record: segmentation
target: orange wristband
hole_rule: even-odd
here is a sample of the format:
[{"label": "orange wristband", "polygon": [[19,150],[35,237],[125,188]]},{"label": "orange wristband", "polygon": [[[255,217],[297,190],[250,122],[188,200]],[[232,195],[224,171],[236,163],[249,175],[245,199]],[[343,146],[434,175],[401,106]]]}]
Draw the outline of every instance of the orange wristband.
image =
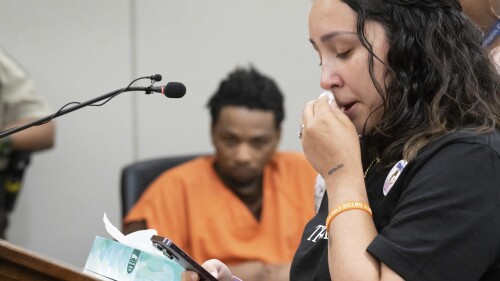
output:
[{"label": "orange wristband", "polygon": [[328,230],[333,219],[338,215],[343,212],[348,210],[357,209],[362,210],[366,212],[371,216],[372,216],[372,212],[370,207],[368,203],[367,203],[355,201],[354,202],[350,202],[342,204],[338,206],[331,211],[327,217],[326,222],[326,229]]}]

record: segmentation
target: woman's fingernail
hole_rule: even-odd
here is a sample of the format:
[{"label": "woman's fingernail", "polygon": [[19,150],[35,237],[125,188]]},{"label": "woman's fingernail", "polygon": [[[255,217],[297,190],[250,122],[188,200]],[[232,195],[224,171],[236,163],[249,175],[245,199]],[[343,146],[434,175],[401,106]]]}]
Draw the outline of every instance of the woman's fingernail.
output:
[{"label": "woman's fingernail", "polygon": [[211,272],[209,273],[216,278],[220,277],[218,276],[218,272],[216,271]]},{"label": "woman's fingernail", "polygon": [[198,274],[194,273],[193,273],[192,272],[191,277],[190,279],[194,281],[198,281]]}]

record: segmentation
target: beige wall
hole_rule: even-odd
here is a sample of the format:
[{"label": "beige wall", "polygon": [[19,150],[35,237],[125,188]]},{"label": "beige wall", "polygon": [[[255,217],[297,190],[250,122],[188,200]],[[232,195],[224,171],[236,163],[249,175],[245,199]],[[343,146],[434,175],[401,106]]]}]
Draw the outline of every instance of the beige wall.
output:
[{"label": "beige wall", "polygon": [[39,0],[0,0],[0,42],[31,74],[39,91],[50,103],[54,111],[70,101],[85,101],[126,86],[133,78],[158,73],[163,76],[162,84],[172,80],[186,84],[188,94],[182,99],[168,99],[158,94],[147,96],[139,92],[123,93],[101,107],[87,107],[57,118],[57,143],[54,149],[34,155],[8,232],[9,240],[18,245],[39,253],[82,267],[95,235],[106,236],[101,217],[105,211],[113,223],[120,226],[119,174],[121,167],[135,160],[164,155],[212,151],[208,135],[208,112],[205,106],[208,97],[216,90],[219,80],[237,65],[245,66],[251,63],[261,71],[275,78],[286,95],[286,111],[281,149],[301,151],[296,135],[301,111],[306,102],[320,94],[318,58],[308,42],[307,17],[310,0],[252,0],[217,0],[207,1],[185,0],[143,0],[139,1],[107,0]]}]

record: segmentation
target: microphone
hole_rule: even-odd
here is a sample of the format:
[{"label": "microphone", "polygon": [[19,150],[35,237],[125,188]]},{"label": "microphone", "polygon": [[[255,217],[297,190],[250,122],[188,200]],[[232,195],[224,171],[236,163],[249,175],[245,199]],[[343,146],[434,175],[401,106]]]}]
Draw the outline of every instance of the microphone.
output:
[{"label": "microphone", "polygon": [[163,86],[148,87],[147,90],[149,91],[161,93],[167,97],[170,98],[180,98],[184,96],[186,92],[186,88],[185,85],[179,82],[170,82]]}]

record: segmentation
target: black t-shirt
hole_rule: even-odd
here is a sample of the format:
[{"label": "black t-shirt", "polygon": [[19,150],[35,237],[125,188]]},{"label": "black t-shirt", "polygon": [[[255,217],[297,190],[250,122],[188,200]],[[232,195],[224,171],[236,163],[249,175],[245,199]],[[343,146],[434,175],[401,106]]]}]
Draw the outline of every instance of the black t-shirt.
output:
[{"label": "black t-shirt", "polygon": [[[500,133],[497,129],[494,133],[477,135],[464,132],[456,132],[440,139],[421,152],[414,160],[407,164],[388,193],[384,196],[383,187],[390,169],[381,170],[373,169],[365,178],[369,201],[373,214],[374,223],[379,233],[366,250],[407,280],[500,280]],[[328,238],[325,229],[325,222],[328,212],[328,201],[325,193],[319,212],[306,226],[301,242],[292,262],[291,280],[330,280],[328,268]]]}]

